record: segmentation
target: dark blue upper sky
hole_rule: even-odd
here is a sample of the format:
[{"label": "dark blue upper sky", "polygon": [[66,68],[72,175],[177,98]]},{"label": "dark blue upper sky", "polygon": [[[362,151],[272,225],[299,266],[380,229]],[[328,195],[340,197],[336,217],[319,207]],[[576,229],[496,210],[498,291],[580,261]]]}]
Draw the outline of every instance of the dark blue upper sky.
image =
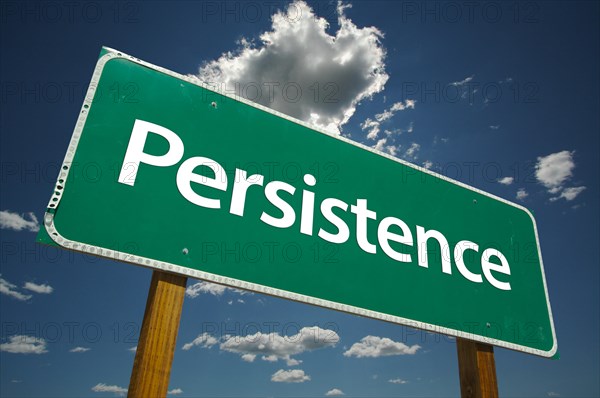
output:
[{"label": "dark blue upper sky", "polygon": [[[348,122],[341,128],[344,135],[371,146],[378,145],[360,125],[402,100],[415,100],[415,106],[379,123],[382,131],[402,130],[381,144],[385,151],[530,208],[536,217],[561,358],[557,362],[502,349],[495,350],[501,396],[599,396],[599,221],[598,204],[600,108],[599,63],[599,5],[595,2],[467,2],[355,1],[344,13],[359,28],[374,26],[382,32],[381,47],[386,49],[385,70],[390,80],[370,99],[362,99]],[[288,2],[134,1],[32,2],[2,1],[0,12],[0,160],[0,210],[25,215],[31,211],[41,220],[101,47],[107,46],[183,74],[198,74],[199,67],[240,46],[235,42],[244,37],[261,46],[259,35],[272,29],[270,15]],[[336,387],[348,396],[458,396],[459,390],[454,340],[406,328],[269,297],[226,291],[220,295],[207,294],[186,299],[171,379],[171,389],[182,389],[182,396],[322,396]],[[110,396],[119,393],[119,388],[91,389],[101,383],[127,389],[137,339],[151,273],[146,269],[34,245],[35,232],[2,226],[1,237],[0,344],[9,344],[11,335],[27,335],[44,339],[47,352],[35,355],[0,351],[0,395],[8,397],[59,396]],[[292,335],[305,326],[335,329],[341,340],[336,346],[297,355],[311,380],[301,383],[272,383],[271,376],[284,366],[266,361],[244,362],[235,354],[214,348],[179,349],[210,327],[217,334],[249,334],[273,324],[280,335]],[[414,355],[355,358],[342,353],[368,334],[423,347]],[[541,157],[564,152],[571,165],[557,192],[535,172]],[[316,15],[327,19],[331,36],[339,29],[335,2],[308,2]],[[54,288],[49,295],[23,288],[26,282]],[[586,187],[572,197],[558,196],[575,187]],[[510,184],[498,183],[502,177],[514,177]],[[14,291],[33,296],[29,299],[17,298]],[[76,347],[91,348],[86,352],[69,352]]]}]

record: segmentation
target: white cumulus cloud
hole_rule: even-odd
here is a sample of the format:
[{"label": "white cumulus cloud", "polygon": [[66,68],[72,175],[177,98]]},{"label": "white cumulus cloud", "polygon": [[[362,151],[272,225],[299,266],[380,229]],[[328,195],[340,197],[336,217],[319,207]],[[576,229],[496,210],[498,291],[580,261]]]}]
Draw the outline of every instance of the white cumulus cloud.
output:
[{"label": "white cumulus cloud", "polygon": [[392,379],[388,380],[389,383],[396,384],[407,384],[408,382],[408,381],[398,378],[394,379]]},{"label": "white cumulus cloud", "polygon": [[371,97],[382,90],[388,79],[385,69],[385,50],[381,44],[382,33],[376,27],[358,27],[343,12],[349,5],[337,5],[338,30],[332,34],[328,33],[329,24],[325,19],[316,15],[304,1],[296,0],[288,5],[286,11],[279,11],[272,16],[272,30],[260,34],[260,42],[257,46],[250,40],[240,40],[241,47],[235,51],[222,54],[220,58],[201,66],[198,76],[205,83],[223,88],[238,95],[304,121],[310,122],[334,132],[339,132],[340,127],[350,119],[360,101]]},{"label": "white cumulus cloud", "polygon": [[[30,212],[26,214],[20,214],[12,212],[9,210],[0,211],[0,229],[11,229],[16,231],[20,231],[24,230],[28,231],[35,232],[39,231],[39,223],[37,218],[33,212]],[[30,219],[28,220],[26,219],[26,215]]]},{"label": "white cumulus cloud", "polygon": [[296,335],[286,336],[282,336],[275,332],[266,334],[259,332],[255,334],[244,336],[224,336],[223,341],[220,345],[220,349],[229,352],[240,354],[245,361],[252,362],[258,356],[265,361],[274,362],[280,360],[285,360],[289,367],[300,363],[298,360],[291,358],[291,356],[318,349],[335,346],[339,340],[339,336],[334,330],[323,329],[316,327],[303,327]]},{"label": "white cumulus cloud", "polygon": [[408,346],[401,342],[396,342],[388,338],[384,338],[368,335],[352,345],[348,350],[343,353],[344,356],[349,357],[353,356],[358,358],[369,357],[377,358],[376,357],[399,355],[414,355],[421,347],[418,345]]},{"label": "white cumulus cloud", "polygon": [[562,190],[563,184],[572,177],[575,166],[573,159],[574,152],[565,150],[545,156],[537,158],[536,171],[536,179],[547,188],[550,193],[555,194]]},{"label": "white cumulus cloud", "polygon": [[303,362],[302,360],[298,360],[293,358],[288,358],[290,359],[286,359],[286,362],[287,366],[296,366],[302,363]]},{"label": "white cumulus cloud", "polygon": [[10,337],[8,342],[0,344],[0,351],[5,352],[19,354],[40,354],[47,353],[46,341],[42,338],[24,335],[15,335]]},{"label": "white cumulus cloud", "polygon": [[327,396],[341,396],[345,395],[345,394],[342,390],[335,388],[334,388],[330,390],[324,395]]},{"label": "white cumulus cloud", "polygon": [[0,293],[16,299],[20,301],[25,301],[29,300],[33,296],[19,292],[17,286],[2,278],[0,278]]},{"label": "white cumulus cloud", "polygon": [[247,354],[249,353],[241,355],[241,359],[246,362],[254,362],[255,358],[256,358],[256,354]]},{"label": "white cumulus cloud", "polygon": [[506,185],[510,185],[514,182],[514,178],[509,176],[508,176],[506,177],[501,178],[497,181],[501,184]]},{"label": "white cumulus cloud", "polygon": [[127,388],[120,387],[115,385],[108,385],[104,383],[99,383],[90,389],[94,392],[106,392],[113,393],[118,396],[124,396],[127,392]]},{"label": "white cumulus cloud", "polygon": [[516,199],[522,201],[529,196],[528,192],[523,188],[521,188],[517,191],[516,195]]},{"label": "white cumulus cloud", "polygon": [[40,294],[48,294],[52,293],[54,289],[49,285],[45,284],[43,284],[39,285],[32,282],[26,282],[23,288],[34,292]]},{"label": "white cumulus cloud", "polygon": [[306,375],[304,371],[299,369],[286,370],[280,369],[271,376],[271,381],[275,382],[294,383],[301,383],[310,380],[311,378],[310,376]]},{"label": "white cumulus cloud", "polygon": [[183,344],[182,350],[188,350],[195,346],[199,346],[203,348],[209,348],[220,342],[219,349],[240,355],[241,359],[246,362],[254,362],[257,357],[264,361],[270,362],[285,361],[288,366],[295,366],[303,362],[291,357],[301,353],[334,346],[339,342],[339,336],[335,331],[314,326],[302,328],[297,334],[288,336],[280,336],[277,332],[265,333],[258,332],[254,334],[243,336],[226,335],[218,339],[207,333],[203,333],[190,343]]},{"label": "white cumulus cloud", "polygon": [[167,395],[178,395],[183,393],[183,390],[180,388],[174,388],[176,389],[172,389],[167,392]]},{"label": "white cumulus cloud", "polygon": [[572,178],[574,170],[576,166],[574,160],[574,151],[563,150],[549,155],[537,158],[536,169],[536,177],[539,183],[545,186],[549,194],[555,195],[549,200],[553,202],[563,198],[567,201],[572,201],[587,188],[585,186],[571,187],[566,187],[567,182]]}]

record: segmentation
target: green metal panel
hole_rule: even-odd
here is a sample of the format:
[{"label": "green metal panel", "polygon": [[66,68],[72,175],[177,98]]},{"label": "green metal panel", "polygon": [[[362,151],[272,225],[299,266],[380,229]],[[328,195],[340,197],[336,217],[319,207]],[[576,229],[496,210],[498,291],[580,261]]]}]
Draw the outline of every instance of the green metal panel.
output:
[{"label": "green metal panel", "polygon": [[[65,247],[156,268],[402,324],[463,337],[544,356],[552,356],[557,349],[534,218],[524,208],[339,137],[328,134],[260,106],[214,92],[192,78],[182,76],[105,48],[97,67],[45,219],[46,231],[40,232],[40,240],[48,243],[48,237]],[[510,265],[511,275],[494,274],[499,281],[510,282],[510,290],[498,290],[483,277],[483,283],[471,282],[460,274],[453,254],[451,274],[441,272],[441,250],[435,241],[429,240],[429,268],[417,265],[416,225],[442,232],[452,248],[462,239],[478,243],[480,252],[465,257],[466,268],[481,275],[480,257],[483,250],[493,247],[503,253]],[[117,182],[136,118],[173,130],[184,142],[184,157],[176,164],[165,168],[140,163],[134,187]],[[264,185],[272,181],[283,181],[297,188],[293,195],[281,191],[279,196],[293,207],[297,218],[289,228],[276,228],[260,220],[263,211],[277,218],[282,212],[266,198],[263,187],[255,185],[248,188],[243,218],[229,212],[236,168],[264,175]],[[226,192],[192,183],[195,193],[221,200],[221,209],[206,208],[191,203],[179,191],[175,182],[180,164],[194,155],[210,158],[222,165],[228,176]],[[326,198],[336,198],[352,206],[359,199],[367,199],[369,209],[377,213],[377,220],[368,220],[367,239],[377,247],[375,255],[362,250],[356,242],[357,216],[348,210],[333,210],[349,226],[350,238],[342,244],[329,243],[317,235],[320,227],[333,234],[337,230],[321,213],[318,206]],[[409,226],[415,242],[412,246],[390,243],[396,251],[412,255],[411,263],[397,262],[384,253],[377,239],[377,226],[384,217],[398,217]],[[315,193],[314,227],[312,236],[300,233],[303,189]],[[149,134],[143,152],[160,156],[169,151],[168,141],[156,134]],[[302,175],[313,174],[317,181],[314,187],[306,186]],[[194,171],[213,177],[206,167]]]}]

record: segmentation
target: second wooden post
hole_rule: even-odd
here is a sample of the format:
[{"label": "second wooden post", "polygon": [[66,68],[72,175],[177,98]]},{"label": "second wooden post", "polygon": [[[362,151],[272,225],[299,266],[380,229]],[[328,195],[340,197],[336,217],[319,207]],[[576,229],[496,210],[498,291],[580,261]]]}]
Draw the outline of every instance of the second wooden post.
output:
[{"label": "second wooden post", "polygon": [[498,398],[498,391],[493,346],[460,338],[457,338],[457,347],[459,371],[461,394],[461,398]]}]

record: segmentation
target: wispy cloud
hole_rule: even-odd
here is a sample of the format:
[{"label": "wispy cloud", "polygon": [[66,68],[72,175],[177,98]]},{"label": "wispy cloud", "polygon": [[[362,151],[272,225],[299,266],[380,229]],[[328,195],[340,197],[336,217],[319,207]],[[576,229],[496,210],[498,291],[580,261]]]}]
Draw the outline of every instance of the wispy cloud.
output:
[{"label": "wispy cloud", "polygon": [[114,385],[108,385],[104,383],[99,383],[90,389],[94,392],[104,392],[113,393],[118,396],[124,396],[127,392],[128,390],[129,389]]},{"label": "wispy cloud", "polygon": [[304,371],[299,369],[286,370],[280,369],[271,376],[271,381],[275,382],[292,383],[300,383],[311,380],[310,376],[306,375]]},{"label": "wispy cloud", "polygon": [[396,342],[388,338],[383,338],[369,335],[363,338],[358,342],[353,344],[348,350],[343,353],[344,356],[361,358],[368,357],[376,358],[377,357],[399,355],[414,355],[421,347],[418,345],[408,346],[401,342]]},{"label": "wispy cloud", "polygon": [[43,354],[48,352],[45,339],[31,336],[23,335],[15,335],[10,337],[8,342],[0,344],[0,351],[5,352],[17,354]]},{"label": "wispy cloud", "polygon": [[[26,301],[32,298],[32,295],[22,293],[16,285],[7,281],[6,279],[0,278],[0,293],[4,294],[21,301]],[[54,289],[50,286],[46,284],[39,285],[32,282],[26,282],[23,287],[23,289],[31,291],[35,293],[42,294],[48,294],[52,293]]]},{"label": "wispy cloud", "polygon": [[[24,231],[39,232],[39,223],[37,218],[33,212],[29,212],[25,214],[20,214],[12,212],[9,210],[0,211],[0,229],[8,229],[18,231]],[[30,218],[27,221],[26,217]]]},{"label": "wispy cloud", "polygon": [[420,145],[413,142],[405,151],[401,153],[401,147],[398,145],[387,145],[390,140],[389,138],[382,138],[377,140],[376,144],[370,146],[375,149],[389,154],[393,156],[397,156],[400,154],[404,159],[413,161],[417,159],[417,153],[420,149]]},{"label": "wispy cloud", "polygon": [[389,108],[383,112],[375,115],[376,121],[381,122],[391,119],[398,111],[402,111],[408,109],[415,109],[416,100],[411,99],[407,99],[403,102],[401,101],[395,103]]},{"label": "wispy cloud", "polygon": [[52,293],[54,289],[49,285],[45,284],[43,284],[39,285],[32,282],[26,282],[23,287],[23,288],[34,292],[40,294],[48,294]]},{"label": "wispy cloud", "polygon": [[433,140],[433,145],[436,145],[440,143],[440,142],[446,144],[444,143],[448,143],[450,139],[447,137],[441,137],[441,138],[436,135]]},{"label": "wispy cloud", "polygon": [[372,139],[372,140],[376,139],[380,131],[380,122],[367,118],[360,126],[363,131],[368,131],[367,135],[367,139]]},{"label": "wispy cloud", "polygon": [[500,129],[500,125],[490,125],[489,128],[493,130],[498,130]]},{"label": "wispy cloud", "polygon": [[385,152],[393,156],[396,156],[398,152],[398,147],[395,145],[386,145],[388,140],[387,138],[382,138],[378,140],[376,144],[371,147],[373,148],[380,151]]},{"label": "wispy cloud", "polygon": [[220,296],[224,293],[227,288],[226,286],[215,284],[208,282],[200,282],[194,284],[187,287],[185,293],[187,297],[194,298],[198,297],[201,294],[210,294],[216,296]]},{"label": "wispy cloud", "polygon": [[385,69],[385,51],[380,42],[382,34],[376,27],[358,27],[343,12],[350,5],[338,6],[337,13],[339,28],[333,35],[328,33],[329,24],[325,19],[317,16],[305,2],[297,0],[289,4],[286,11],[280,11],[273,15],[271,30],[260,35],[260,42],[257,46],[250,40],[241,40],[236,51],[225,53],[220,58],[205,65],[199,70],[199,78],[208,83],[220,83],[237,94],[276,110],[335,132],[350,119],[360,101],[371,97],[382,90],[388,79]]},{"label": "wispy cloud", "polygon": [[388,380],[389,383],[396,384],[407,384],[408,382],[408,381],[398,378],[394,379],[392,379]]},{"label": "wispy cloud", "polygon": [[404,158],[408,160],[415,161],[418,157],[418,153],[420,149],[420,144],[413,142],[409,147],[404,154]]},{"label": "wispy cloud", "polygon": [[188,351],[195,346],[199,346],[205,348],[210,348],[218,343],[220,341],[206,332],[201,334],[192,341],[183,345],[182,350]]},{"label": "wispy cloud", "polygon": [[21,301],[25,301],[29,300],[33,296],[19,292],[17,286],[0,277],[0,293]]},{"label": "wispy cloud", "polygon": [[587,188],[585,186],[581,186],[579,187],[572,187],[566,188],[561,192],[559,196],[550,198],[550,201],[555,201],[563,198],[568,201],[572,201],[573,200],[582,192]]},{"label": "wispy cloud", "polygon": [[252,293],[245,291],[228,287],[221,285],[208,282],[199,282],[194,284],[187,287],[185,293],[187,297],[191,298],[195,298],[202,294],[209,294],[215,296],[221,296],[227,291],[234,292],[243,295],[252,295]]},{"label": "wispy cloud", "polygon": [[82,353],[87,352],[91,350],[91,348],[83,347],[76,347],[70,350],[69,351],[69,352],[74,353]]},{"label": "wispy cloud", "polygon": [[[375,120],[368,118],[360,125],[362,130],[367,132],[367,139],[376,140],[381,130],[381,124],[390,119],[399,111],[407,109],[415,109],[416,100],[408,99],[403,102],[401,101],[394,104],[389,108],[380,113],[375,115]],[[406,130],[399,129],[389,130],[385,130],[385,134],[389,136],[395,133],[402,133],[403,131],[412,132],[415,125],[411,122]]]},{"label": "wispy cloud", "polygon": [[455,86],[462,86],[472,81],[475,76],[476,75],[471,75],[459,81],[451,82],[450,85]]}]

